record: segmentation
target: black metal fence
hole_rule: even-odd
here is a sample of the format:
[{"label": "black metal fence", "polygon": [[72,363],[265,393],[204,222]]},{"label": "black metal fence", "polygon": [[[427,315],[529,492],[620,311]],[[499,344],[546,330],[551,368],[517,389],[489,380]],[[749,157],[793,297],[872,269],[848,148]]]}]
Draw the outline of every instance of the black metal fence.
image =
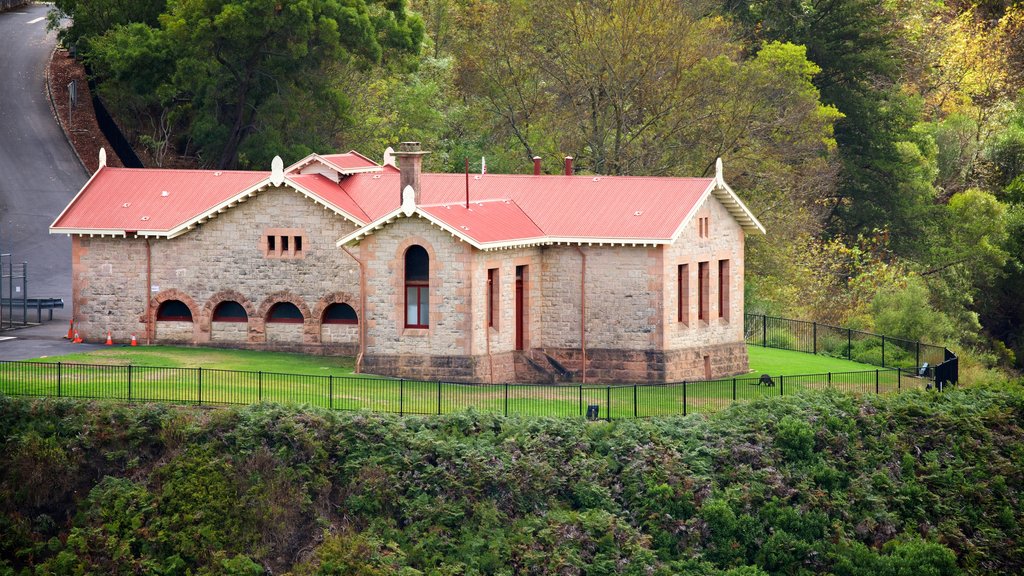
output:
[{"label": "black metal fence", "polygon": [[954,384],[958,382],[958,361],[955,354],[944,347],[814,322],[780,318],[754,314],[745,314],[745,340],[747,344],[830,356],[882,367],[899,369],[911,373],[922,373],[935,379],[936,385]]},{"label": "black metal fence", "polygon": [[143,168],[144,166],[142,162],[104,104],[98,93],[98,88],[90,67],[86,66],[86,70],[88,77],[88,84],[92,97],[92,101],[98,126],[125,167],[130,168]]},{"label": "black metal fence", "polygon": [[0,363],[0,393],[19,396],[107,399],[129,402],[162,402],[195,405],[241,405],[268,402],[311,405],[336,410],[362,410],[402,414],[444,414],[468,409],[505,415],[576,416],[610,420],[713,412],[739,402],[784,395],[807,389],[831,389],[860,394],[898,393],[907,388],[926,388],[932,381],[895,368],[868,371],[776,376],[747,376],[714,380],[652,385],[568,385],[470,384],[326,375],[310,375],[190,368],[9,361]]}]

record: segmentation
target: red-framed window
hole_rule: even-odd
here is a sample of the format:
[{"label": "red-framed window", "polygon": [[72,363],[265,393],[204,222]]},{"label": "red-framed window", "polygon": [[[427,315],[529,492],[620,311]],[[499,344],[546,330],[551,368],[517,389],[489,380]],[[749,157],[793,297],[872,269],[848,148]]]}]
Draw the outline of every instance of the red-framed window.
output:
[{"label": "red-framed window", "polygon": [[677,308],[678,322],[689,325],[689,269],[688,264],[680,264],[678,267],[677,287],[678,291],[677,298]]},{"label": "red-framed window", "polygon": [[247,313],[242,305],[234,301],[223,301],[217,305],[214,310],[212,320],[215,322],[247,322],[248,318]]},{"label": "red-framed window", "polygon": [[699,262],[698,267],[698,293],[699,313],[698,317],[700,321],[709,322],[709,291],[710,287],[709,266],[709,262]]},{"label": "red-framed window", "polygon": [[193,322],[192,313],[188,306],[181,301],[177,300],[168,300],[161,303],[157,310],[156,321],[172,321]]},{"label": "red-framed window", "polygon": [[290,302],[278,302],[272,306],[268,312],[266,320],[267,323],[302,323],[305,319],[297,306]]},{"label": "red-framed window", "polygon": [[409,328],[429,328],[429,256],[426,250],[421,246],[413,245],[405,253],[405,326]]},{"label": "red-framed window", "polygon": [[730,297],[730,264],[729,260],[719,260],[718,291],[718,317],[727,320],[729,319]]},{"label": "red-framed window", "polygon": [[357,315],[354,309],[349,304],[341,303],[336,303],[330,305],[325,309],[321,319],[322,324],[345,324],[354,325],[358,323]]}]

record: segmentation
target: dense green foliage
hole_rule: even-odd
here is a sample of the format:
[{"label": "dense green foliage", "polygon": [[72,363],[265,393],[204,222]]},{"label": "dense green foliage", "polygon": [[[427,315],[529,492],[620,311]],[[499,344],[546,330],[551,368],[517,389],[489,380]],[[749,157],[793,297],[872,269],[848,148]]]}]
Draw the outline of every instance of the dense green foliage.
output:
[{"label": "dense green foliage", "polygon": [[1020,502],[1024,469],[1024,392],[1015,387],[863,398],[834,394],[803,395],[752,404],[711,417],[672,418],[609,424],[570,419],[505,419],[471,412],[432,418],[403,418],[297,410],[271,406],[203,411],[157,406],[125,406],[57,401],[34,402],[0,398],[0,573],[153,574],[621,574],[908,574],[1011,573],[1024,569],[1024,514]]},{"label": "dense green foliage", "polygon": [[[572,155],[581,173],[684,176],[707,175],[722,156],[726,178],[770,231],[766,237],[751,237],[747,254],[748,310],[873,330],[948,345],[960,351],[965,373],[978,380],[994,376],[989,370],[1024,367],[1021,296],[1024,187],[1024,6],[1019,2],[867,0],[400,0],[96,0],[56,0],[53,25],[65,14],[74,18],[61,37],[77,45],[100,81],[100,90],[149,165],[182,164],[266,169],[275,154],[291,162],[309,153],[355,149],[374,157],[400,140],[419,140],[433,153],[424,161],[430,171],[461,171],[467,157],[476,171],[485,155],[491,172],[526,172],[534,155],[543,156],[547,172],[558,173],[562,156]],[[886,303],[908,299],[924,320],[890,315]]]}]

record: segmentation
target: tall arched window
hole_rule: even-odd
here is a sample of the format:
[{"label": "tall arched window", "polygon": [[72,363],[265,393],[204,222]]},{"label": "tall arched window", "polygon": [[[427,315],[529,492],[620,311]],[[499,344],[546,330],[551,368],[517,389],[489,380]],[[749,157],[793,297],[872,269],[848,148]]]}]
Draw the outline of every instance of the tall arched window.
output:
[{"label": "tall arched window", "polygon": [[414,244],[405,253],[405,287],[406,303],[405,326],[413,328],[429,328],[429,255],[423,247]]},{"label": "tall arched window", "polygon": [[156,317],[157,321],[174,321],[193,322],[192,313],[188,306],[179,300],[168,300],[161,303],[158,308]]}]

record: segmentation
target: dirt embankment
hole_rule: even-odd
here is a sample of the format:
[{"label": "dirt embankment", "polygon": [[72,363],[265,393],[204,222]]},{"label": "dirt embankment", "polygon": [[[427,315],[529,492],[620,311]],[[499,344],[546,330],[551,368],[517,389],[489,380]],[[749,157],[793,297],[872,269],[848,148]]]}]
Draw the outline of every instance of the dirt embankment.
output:
[{"label": "dirt embankment", "polygon": [[[105,148],[107,153],[107,165],[119,167],[123,165],[98,126],[85,71],[82,63],[69,56],[67,50],[58,49],[53,54],[49,63],[47,74],[48,87],[54,111],[65,134],[89,173],[95,172],[98,167],[98,154],[101,147]],[[69,96],[71,81],[76,83],[76,105],[72,107]]]}]

